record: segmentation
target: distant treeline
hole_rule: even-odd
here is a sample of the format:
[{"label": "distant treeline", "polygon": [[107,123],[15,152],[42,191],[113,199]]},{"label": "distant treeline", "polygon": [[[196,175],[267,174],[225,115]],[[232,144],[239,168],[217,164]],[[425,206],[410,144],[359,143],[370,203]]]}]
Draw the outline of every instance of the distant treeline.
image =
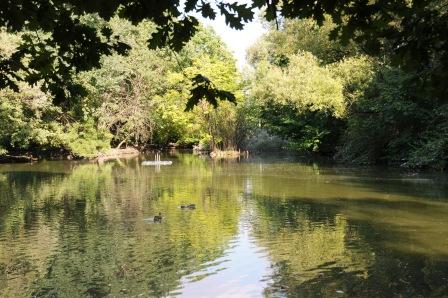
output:
[{"label": "distant treeline", "polygon": [[[230,102],[222,102],[217,110],[206,101],[200,102],[192,111],[184,112],[192,84],[191,78],[200,74],[210,79],[217,88],[228,91],[234,94],[238,103],[243,101],[241,81],[235,65],[235,59],[217,35],[210,30],[200,27],[192,40],[178,53],[166,48],[155,50],[148,49],[147,38],[156,27],[149,22],[143,22],[136,26],[125,20],[114,18],[107,24],[120,36],[121,40],[132,47],[128,55],[113,54],[102,58],[100,67],[77,75],[77,83],[87,91],[63,103],[54,103],[51,94],[42,92],[38,81],[34,87],[20,82],[20,92],[15,92],[9,89],[0,89],[0,154],[21,154],[29,152],[40,155],[47,153],[61,152],[77,157],[91,157],[117,146],[164,146],[170,144],[181,146],[199,145],[205,148],[236,148],[238,139],[236,132],[238,117],[237,106]],[[21,36],[2,32],[0,36],[0,52],[2,56],[11,56],[20,46]],[[104,21],[96,16],[83,20],[92,26],[99,26]],[[36,48],[42,45],[39,40],[45,40],[45,34],[37,32],[28,36],[35,37]]]},{"label": "distant treeline", "polygon": [[[202,27],[180,52],[176,53],[168,49],[148,50],[147,37],[154,29],[154,25],[146,21],[136,26],[115,17],[108,24],[132,49],[126,57],[118,54],[103,57],[99,68],[77,74],[77,82],[87,90],[64,104],[54,104],[50,95],[42,92],[38,81],[34,87],[21,82],[19,93],[8,89],[0,89],[0,154],[20,152],[48,152],[61,151],[79,157],[90,157],[117,145],[150,146],[164,146],[171,144],[226,150],[236,149],[263,150],[287,149],[330,156],[339,161],[362,164],[385,164],[446,169],[448,160],[448,101],[431,78],[438,70],[438,54],[434,53],[424,68],[400,64],[395,55],[387,51],[387,40],[382,40],[382,52],[368,55],[363,44],[352,41],[345,43],[329,38],[335,25],[328,17],[321,26],[311,19],[285,20],[276,24],[266,24],[270,29],[248,52],[249,67],[241,75],[237,70],[231,53],[215,33]],[[211,80],[216,88],[235,94],[237,104],[225,101],[215,108],[204,100],[189,111],[185,110],[192,86],[192,78],[199,74]],[[20,37],[3,32],[0,36],[0,54],[5,57],[14,53],[20,46]],[[93,16],[84,20],[92,26],[103,21]],[[36,48],[45,36],[36,32]]]},{"label": "distant treeline", "polygon": [[[287,147],[295,150],[308,151],[329,155],[340,161],[361,164],[389,164],[416,167],[446,168],[448,160],[448,101],[435,79],[440,68],[440,57],[444,52],[434,52],[426,65],[413,66],[398,60],[394,53],[384,50],[376,55],[367,55],[362,45],[355,42],[343,43],[329,38],[334,25],[329,19],[319,27],[315,21],[306,20],[286,20],[278,30],[274,24],[268,32],[249,52],[249,59],[255,70],[250,80],[248,103],[261,127],[270,133],[280,137]],[[387,49],[387,39],[383,39],[383,48]]]}]

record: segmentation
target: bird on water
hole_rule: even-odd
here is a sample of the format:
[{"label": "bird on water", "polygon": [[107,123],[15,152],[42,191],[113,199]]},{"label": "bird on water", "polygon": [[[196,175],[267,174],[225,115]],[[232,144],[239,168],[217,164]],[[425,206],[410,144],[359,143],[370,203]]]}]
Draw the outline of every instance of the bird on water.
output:
[{"label": "bird on water", "polygon": [[163,217],[162,216],[161,212],[159,212],[159,214],[154,216],[153,221],[156,222],[161,222]]},{"label": "bird on water", "polygon": [[190,204],[188,205],[181,205],[180,208],[183,209],[196,209],[196,205],[194,204]]}]

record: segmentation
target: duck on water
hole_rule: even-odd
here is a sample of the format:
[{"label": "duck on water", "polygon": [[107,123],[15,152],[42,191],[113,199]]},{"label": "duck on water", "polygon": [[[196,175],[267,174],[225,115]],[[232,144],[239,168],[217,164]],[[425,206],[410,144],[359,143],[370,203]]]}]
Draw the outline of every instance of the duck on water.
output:
[{"label": "duck on water", "polygon": [[181,205],[180,208],[183,209],[189,209],[191,210],[196,209],[196,205],[194,204],[190,204],[188,205]]},{"label": "duck on water", "polygon": [[144,219],[146,221],[153,221],[154,223],[158,222],[161,223],[163,218],[162,214],[160,211],[157,216],[156,214],[155,216]]},{"label": "duck on water", "polygon": [[[153,221],[155,223],[161,223],[163,218],[162,214],[163,213],[159,212],[158,215],[144,219],[146,221]],[[194,204],[189,204],[187,205],[181,205],[180,208],[186,210],[184,209],[192,210],[196,209],[196,205]]]},{"label": "duck on water", "polygon": [[161,212],[159,212],[159,214],[154,216],[153,221],[156,222],[161,222],[163,217],[162,216]]}]

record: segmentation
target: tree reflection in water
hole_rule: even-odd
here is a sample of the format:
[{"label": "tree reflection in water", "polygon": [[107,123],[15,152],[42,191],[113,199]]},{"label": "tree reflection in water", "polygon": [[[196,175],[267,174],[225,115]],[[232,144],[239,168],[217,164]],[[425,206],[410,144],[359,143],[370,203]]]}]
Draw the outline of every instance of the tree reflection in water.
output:
[{"label": "tree reflection in water", "polygon": [[[159,169],[140,166],[140,160],[134,159],[98,164],[70,162],[46,162],[33,165],[0,165],[0,288],[4,297],[35,296],[77,297],[82,296],[125,296],[208,295],[219,289],[230,295],[244,284],[248,290],[244,295],[251,296],[331,297],[340,296],[370,297],[387,296],[448,296],[448,189],[446,179],[437,175],[422,175],[409,177],[404,173],[370,169],[333,168],[281,160],[250,160],[246,162],[212,161],[185,154],[169,157],[175,160],[174,166]],[[161,211],[164,217],[161,224],[143,220]],[[180,204],[196,203],[196,210],[180,210]]]}]

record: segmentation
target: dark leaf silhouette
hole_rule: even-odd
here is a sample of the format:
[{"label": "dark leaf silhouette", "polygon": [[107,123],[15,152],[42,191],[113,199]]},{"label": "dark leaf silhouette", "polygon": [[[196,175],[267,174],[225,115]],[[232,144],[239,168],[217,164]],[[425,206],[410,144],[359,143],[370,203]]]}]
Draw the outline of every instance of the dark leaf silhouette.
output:
[{"label": "dark leaf silhouette", "polygon": [[193,84],[193,88],[190,90],[191,96],[187,102],[185,111],[189,111],[193,109],[200,101],[200,100],[205,99],[209,103],[215,108],[219,107],[218,106],[218,100],[226,100],[236,104],[236,99],[234,95],[230,92],[222,90],[216,88],[210,80],[206,77],[199,74],[192,78]]},{"label": "dark leaf silhouette", "polygon": [[[437,82],[444,82],[448,77],[447,67],[448,63],[446,29],[448,25],[448,13],[446,6],[436,1],[381,1],[349,0],[335,1],[293,0],[289,1],[269,0],[253,0],[248,4],[241,4],[219,0],[215,2],[208,0],[188,0],[181,6],[179,0],[164,1],[156,0],[97,0],[83,1],[63,0],[57,1],[43,0],[37,1],[15,0],[4,0],[0,6],[0,24],[6,31],[15,33],[22,31],[45,33],[41,35],[22,36],[22,55],[14,55],[12,64],[0,56],[0,85],[5,86],[13,86],[16,79],[34,83],[38,80],[44,80],[43,86],[60,83],[56,76],[68,86],[76,73],[98,67],[101,56],[118,52],[125,55],[127,48],[120,40],[115,38],[111,28],[98,24],[94,26],[83,23],[82,18],[87,15],[96,15],[105,20],[117,15],[135,24],[145,20],[150,20],[157,26],[157,30],[149,37],[149,48],[157,48],[166,46],[178,52],[195,33],[198,20],[188,13],[198,13],[207,18],[214,19],[218,12],[225,17],[226,24],[235,29],[242,29],[244,24],[254,19],[254,10],[265,7],[266,13],[263,17],[269,21],[285,18],[312,18],[322,24],[325,15],[330,16],[336,24],[332,37],[348,41],[355,38],[367,53],[376,55],[382,51],[391,52],[391,61],[401,66],[420,71],[435,60],[441,71],[434,72],[430,80]],[[6,64],[18,65],[26,74],[13,80],[13,69]],[[442,83],[437,90],[445,96],[448,92],[446,84]],[[64,96],[60,101],[68,100],[71,96],[70,92],[57,92],[59,96]],[[29,63],[24,64],[22,59],[26,56]]]},{"label": "dark leaf silhouette", "polygon": [[201,12],[203,17],[211,19],[215,19],[216,15],[215,11],[214,11],[209,3],[206,3],[202,2],[201,8]]}]

